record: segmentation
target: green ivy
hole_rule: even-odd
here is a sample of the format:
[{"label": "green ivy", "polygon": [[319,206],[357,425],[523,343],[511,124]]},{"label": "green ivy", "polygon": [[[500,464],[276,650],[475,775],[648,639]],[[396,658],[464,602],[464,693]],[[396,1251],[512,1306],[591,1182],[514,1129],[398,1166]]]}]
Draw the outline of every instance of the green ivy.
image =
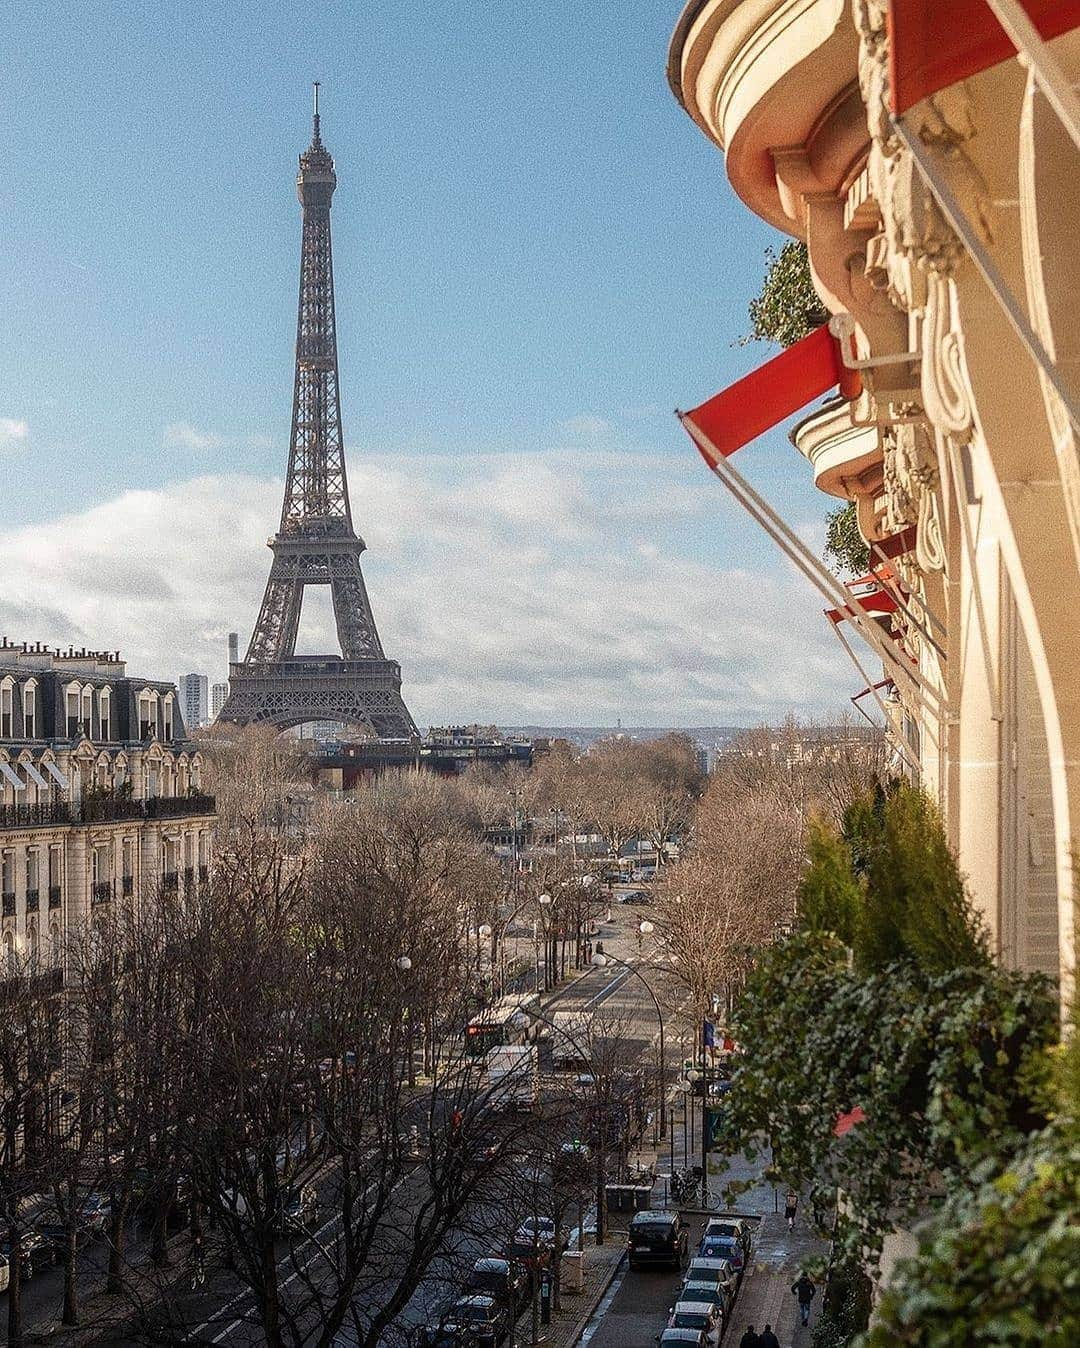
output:
[{"label": "green ivy", "polygon": [[826,517],[825,559],[842,573],[854,577],[866,574],[870,563],[870,553],[869,548],[859,529],[855,502],[848,501],[829,512]]},{"label": "green ivy", "polygon": [[[984,1162],[1007,1158],[1047,1119],[1051,1047],[1058,1035],[1056,1005],[1047,979],[1000,969],[991,961],[935,809],[925,796],[904,783],[861,798],[846,814],[842,833],[819,821],[811,828],[807,869],[800,889],[800,926],[789,939],[763,952],[735,1009],[736,1037],[750,1048],[734,1075],[725,1121],[732,1144],[763,1143],[772,1149],[767,1173],[776,1181],[844,1199],[838,1227],[839,1250],[858,1263],[877,1258],[885,1234],[964,1185]],[[867,1118],[837,1139],[834,1123],[858,1105]]]},{"label": "green ivy", "polygon": [[875,1326],[860,1342],[867,1348],[974,1348],[980,1345],[1014,1345],[1019,1348],[1074,1348],[1080,1339],[1080,1141],[1067,1130],[1052,1128],[1034,1137],[1002,1171],[984,1167],[972,1192],[959,1192],[931,1225],[921,1232],[917,1257],[901,1264],[878,1309]]},{"label": "green ivy", "polygon": [[771,248],[766,249],[767,269],[760,294],[749,301],[748,309],[751,331],[745,341],[762,340],[773,341],[785,348],[800,340],[827,320],[828,314],[814,288],[811,277],[807,247],[803,242],[789,240],[783,244],[778,254]]}]

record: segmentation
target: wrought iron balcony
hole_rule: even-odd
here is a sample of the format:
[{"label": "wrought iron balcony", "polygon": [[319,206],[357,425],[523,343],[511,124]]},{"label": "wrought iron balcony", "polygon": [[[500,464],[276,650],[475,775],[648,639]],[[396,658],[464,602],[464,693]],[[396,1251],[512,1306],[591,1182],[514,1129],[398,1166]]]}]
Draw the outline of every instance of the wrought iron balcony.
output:
[{"label": "wrought iron balcony", "polygon": [[154,797],[143,800],[106,794],[88,796],[77,802],[49,802],[27,805],[0,805],[0,831],[40,827],[58,827],[101,822],[120,822],[131,820],[176,818],[215,813],[216,804],[212,795],[200,794],[171,797]]},{"label": "wrought iron balcony", "polygon": [[27,912],[37,911],[39,907],[39,889],[35,887],[26,889],[25,902]]},{"label": "wrought iron balcony", "polygon": [[101,881],[92,883],[91,892],[91,904],[98,904],[110,901],[113,896],[113,885],[111,881]]},{"label": "wrought iron balcony", "polygon": [[48,892],[48,905],[49,909],[58,909],[61,905],[61,885],[50,885]]},{"label": "wrought iron balcony", "polygon": [[15,914],[15,893],[12,891],[2,891],[2,915],[6,917],[13,917]]}]

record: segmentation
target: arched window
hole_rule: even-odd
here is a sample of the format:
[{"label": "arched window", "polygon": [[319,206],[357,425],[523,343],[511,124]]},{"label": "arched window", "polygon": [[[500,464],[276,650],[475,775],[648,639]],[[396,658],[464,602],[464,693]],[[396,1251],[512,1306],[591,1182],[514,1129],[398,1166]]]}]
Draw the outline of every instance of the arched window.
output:
[{"label": "arched window", "polygon": [[106,742],[113,738],[111,722],[111,693],[109,687],[105,687],[100,690],[98,702],[99,730],[99,740]]},{"label": "arched window", "polygon": [[163,702],[164,716],[163,740],[167,741],[171,741],[173,737],[173,695],[170,691],[165,697]]},{"label": "arched window", "polygon": [[61,961],[62,951],[62,942],[60,925],[57,921],[53,921],[50,925],[50,954],[53,965],[59,965]]},{"label": "arched window", "polygon": [[16,959],[14,934],[10,929],[3,932],[2,945],[2,958],[3,966],[6,976],[12,976],[15,972]]},{"label": "arched window", "polygon": [[39,954],[39,939],[37,921],[32,919],[27,923],[27,952],[29,961],[34,965],[38,964]]}]

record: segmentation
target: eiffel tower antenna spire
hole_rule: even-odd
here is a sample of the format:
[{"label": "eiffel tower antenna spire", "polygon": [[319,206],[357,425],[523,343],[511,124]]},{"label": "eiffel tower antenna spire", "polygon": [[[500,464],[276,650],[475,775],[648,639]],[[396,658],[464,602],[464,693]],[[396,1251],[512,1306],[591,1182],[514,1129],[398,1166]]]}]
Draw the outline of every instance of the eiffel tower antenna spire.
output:
[{"label": "eiffel tower antenna spire", "polygon": [[[278,532],[269,542],[274,560],[245,660],[230,666],[230,694],[219,719],[239,724],[262,722],[284,729],[310,720],[341,721],[364,728],[378,738],[411,739],[418,733],[401,696],[401,666],[384,656],[359,563],[365,544],[354,530],[348,492],[340,404],[330,220],[332,199],[337,182],[333,158],[320,140],[317,82],[313,83],[313,140],[300,156],[296,184],[302,211],[302,234],[292,418],[284,499]],[[296,655],[296,646],[305,586],[326,585],[330,588],[340,655]]]}]

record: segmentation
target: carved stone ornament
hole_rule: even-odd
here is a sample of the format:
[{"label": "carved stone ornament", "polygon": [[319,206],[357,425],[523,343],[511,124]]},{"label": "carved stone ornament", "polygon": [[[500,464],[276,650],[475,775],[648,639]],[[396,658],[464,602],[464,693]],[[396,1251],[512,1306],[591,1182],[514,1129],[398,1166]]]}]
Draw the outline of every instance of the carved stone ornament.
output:
[{"label": "carved stone ornament", "polygon": [[881,437],[884,454],[883,481],[885,500],[885,521],[890,533],[898,533],[912,524],[917,525],[916,562],[924,571],[938,571],[944,569],[945,557],[941,517],[940,481],[936,454],[926,427],[911,423],[901,423],[887,428]]}]

